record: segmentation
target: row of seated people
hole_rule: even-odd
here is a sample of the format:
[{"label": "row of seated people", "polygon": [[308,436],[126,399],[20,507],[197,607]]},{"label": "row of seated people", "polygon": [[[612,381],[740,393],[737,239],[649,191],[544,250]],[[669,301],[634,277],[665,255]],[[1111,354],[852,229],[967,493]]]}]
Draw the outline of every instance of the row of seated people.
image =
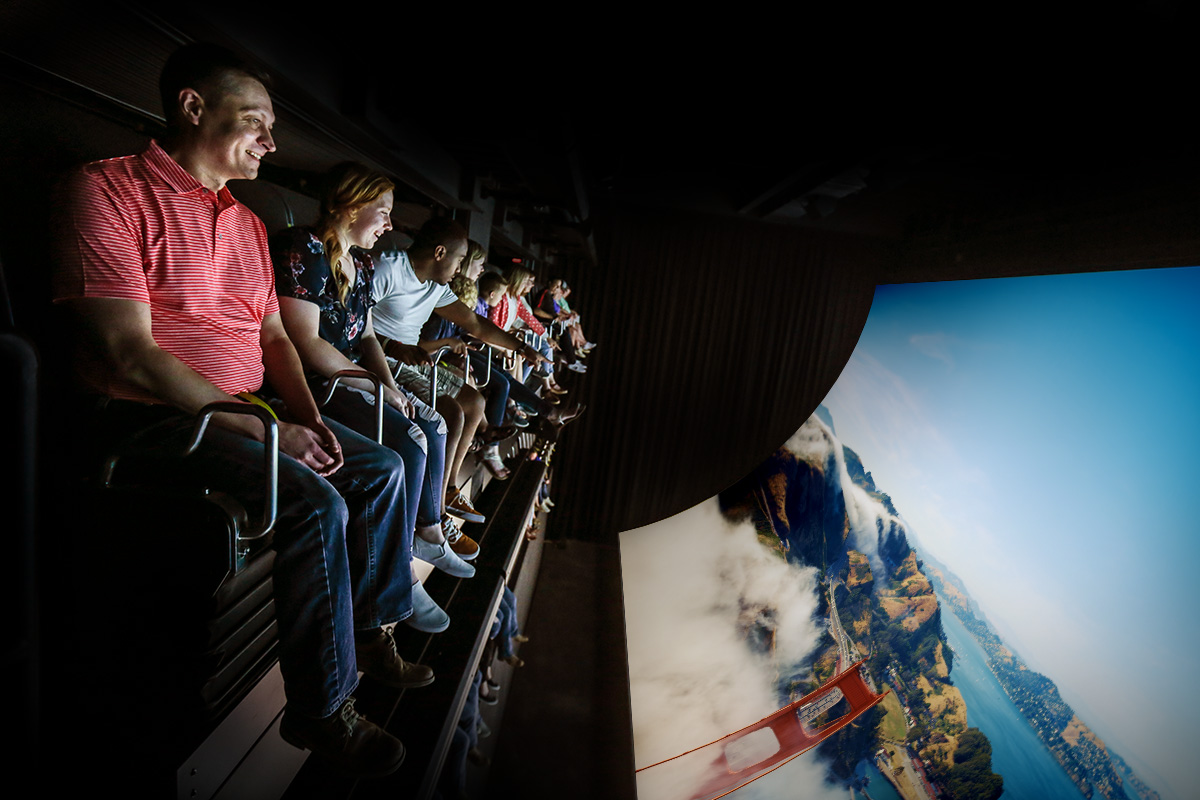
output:
[{"label": "row of seated people", "polygon": [[[439,391],[462,400],[467,391],[471,398],[479,398],[486,434],[480,437],[483,446],[482,461],[495,478],[505,479],[509,472],[499,453],[498,440],[516,428],[528,427],[530,416],[538,416],[553,424],[563,424],[579,416],[585,408],[581,403],[562,403],[560,396],[568,393],[553,379],[554,351],[562,349],[539,320],[533,317],[523,293],[533,279],[532,274],[520,267],[512,267],[506,275],[491,271],[483,273],[487,252],[480,244],[468,240],[468,252],[463,268],[450,280],[449,289],[461,304],[481,317],[486,317],[503,330],[525,335],[545,358],[535,366],[522,360],[488,356],[481,348],[483,344],[451,319],[434,312],[420,331],[420,343],[426,352],[450,351],[466,361],[462,373],[439,373]],[[506,317],[496,313],[509,302],[519,303],[525,308],[525,315]],[[580,360],[594,345],[573,357],[570,365],[580,372],[587,370]],[[558,321],[564,331],[576,329],[577,325],[565,315]],[[473,372],[479,389],[463,385],[463,375]],[[563,285],[562,280],[556,279],[550,285]],[[389,255],[380,258],[385,264]]]},{"label": "row of seated people", "polygon": [[[398,769],[405,753],[401,741],[353,711],[359,671],[391,687],[414,688],[433,682],[433,670],[400,657],[389,626],[402,622],[429,633],[444,630],[451,622],[413,576],[413,555],[456,577],[470,578],[478,545],[459,532],[451,517],[482,519],[456,485],[459,468],[475,434],[504,427],[500,419],[484,419],[484,401],[470,385],[430,409],[412,389],[430,355],[419,344],[419,331],[431,312],[457,325],[465,334],[536,364],[549,364],[547,356],[464,305],[446,285],[469,256],[468,235],[456,221],[435,217],[419,230],[408,250],[386,253],[375,265],[368,252],[389,228],[394,186],[387,177],[355,164],[342,165],[330,175],[316,224],[268,236],[260,220],[230,195],[228,180],[257,178],[261,160],[275,150],[272,105],[265,76],[228,50],[200,43],[182,48],[169,58],[159,81],[169,134],[139,154],[87,164],[69,181],[55,276],[55,301],[65,307],[81,329],[78,378],[89,393],[88,409],[101,451],[151,427],[159,444],[184,440],[193,415],[212,402],[251,402],[271,409],[278,421],[278,499],[273,580],[280,664],[287,700],[280,735],[354,775],[382,775]],[[264,429],[253,417],[219,413],[198,451],[184,461],[155,461],[140,466],[143,480],[221,490],[252,505],[262,505]],[[374,382],[349,378],[322,410],[313,398],[336,372],[363,369],[383,383],[384,444],[376,443]],[[542,408],[554,425],[566,421],[554,408]]]}]

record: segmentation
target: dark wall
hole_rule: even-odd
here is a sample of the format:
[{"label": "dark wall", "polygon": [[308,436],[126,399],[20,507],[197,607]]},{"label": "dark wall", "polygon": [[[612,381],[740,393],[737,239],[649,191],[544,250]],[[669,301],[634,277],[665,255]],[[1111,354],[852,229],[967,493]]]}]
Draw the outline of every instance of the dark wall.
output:
[{"label": "dark wall", "polygon": [[875,242],[828,232],[676,212],[668,213],[628,205],[608,208],[600,242],[602,268],[570,277],[586,334],[600,344],[588,360],[589,371],[582,385],[589,407],[584,416],[564,430],[561,460],[555,475],[556,531],[571,537],[604,542],[619,532],[661,520],[718,493],[746,473],[791,435],[825,395],[848,360],[867,317],[878,273],[891,261],[890,250]]}]

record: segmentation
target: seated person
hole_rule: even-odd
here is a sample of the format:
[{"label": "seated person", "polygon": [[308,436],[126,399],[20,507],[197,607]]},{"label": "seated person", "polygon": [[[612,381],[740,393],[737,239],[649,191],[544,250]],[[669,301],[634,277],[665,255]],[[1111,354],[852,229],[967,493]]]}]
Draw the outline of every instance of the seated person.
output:
[{"label": "seated person", "polygon": [[[396,386],[371,326],[373,261],[367,252],[390,226],[394,184],[386,177],[359,164],[349,163],[337,166],[328,178],[316,227],[291,227],[270,238],[282,322],[317,390],[324,392],[328,379],[340,370],[365,369],[383,381],[384,411],[384,443],[401,455],[405,463],[409,510],[407,521],[415,555],[455,577],[471,577],[475,572],[447,543],[463,537],[442,507],[446,426],[440,415]],[[376,416],[372,383],[364,379],[342,379],[325,412],[363,435],[375,436]],[[433,632],[444,630],[450,620],[415,581],[417,613],[408,622],[416,628]],[[479,547],[468,538],[460,544],[473,559]]]},{"label": "seated person", "polygon": [[[583,404],[572,404],[563,408],[557,407],[559,402],[558,396],[552,393],[545,398],[540,397],[524,384],[514,379],[509,379],[510,398],[517,404],[528,411],[539,415],[548,422],[555,425],[564,425],[582,413],[585,407]],[[504,301],[507,294],[508,283],[504,277],[496,273],[488,273],[481,276],[478,283],[479,298],[475,313],[486,319],[490,311]],[[505,375],[502,366],[494,363],[492,371],[492,376]],[[485,364],[476,370],[487,368]]]},{"label": "seated person", "polygon": [[568,330],[570,334],[572,343],[580,357],[586,357],[597,344],[588,341],[582,330],[580,315],[570,307],[568,299],[572,292],[571,288],[565,280],[560,279],[561,295],[559,299],[559,305],[562,310],[569,315],[568,320]]},{"label": "seated person", "polygon": [[[533,274],[521,267],[512,267],[507,278],[507,290],[501,301],[491,308],[489,313],[491,321],[504,330],[526,328],[541,337],[545,334],[545,328],[534,316],[523,296],[531,290],[533,283]],[[565,390],[554,381],[551,352],[555,345],[550,341],[543,339],[540,351],[545,357],[546,366],[538,378],[547,394],[564,394]],[[528,385],[534,380],[535,372],[527,371],[522,377]]]},{"label": "seated person", "polygon": [[[474,373],[471,384],[485,398],[484,421],[477,438],[483,446],[482,463],[497,479],[506,479],[510,473],[500,454],[499,442],[516,433],[516,427],[505,422],[510,390],[508,376],[500,370],[489,371],[486,356],[479,351],[477,344],[467,343],[466,359]],[[478,288],[475,282],[481,273],[486,259],[487,252],[479,243],[468,240],[468,256],[464,260],[464,267],[450,280],[449,287],[467,308],[474,309],[477,302]],[[443,346],[451,346],[463,341],[463,336],[458,326],[432,313],[421,332],[421,346],[432,352]],[[481,375],[486,375],[486,384],[480,385]]]},{"label": "seated person", "polygon": [[[444,478],[447,509],[465,519],[477,521],[483,520],[458,487],[458,474],[477,432],[486,428],[484,398],[474,387],[465,386],[446,372],[439,371],[436,408],[446,419],[450,427],[447,443],[448,458]],[[444,346],[459,356],[465,354],[465,345],[462,340],[454,336],[426,340],[420,337],[420,329],[429,317],[425,316],[418,327],[416,345],[424,351],[424,355],[412,351],[414,361],[397,359],[401,364],[396,373],[398,381],[422,397],[429,397],[429,379],[414,367],[432,363],[432,356]],[[396,293],[389,299],[389,308],[402,302],[400,293]],[[386,329],[392,330],[395,320],[385,319],[384,324]],[[389,269],[387,273],[389,277],[394,273]]]},{"label": "seated person", "polygon": [[[162,420],[179,420],[172,433],[158,432],[155,441],[182,441],[197,410],[215,401],[236,402],[268,386],[279,402],[278,515],[274,533],[273,583],[279,658],[287,699],[279,733],[291,744],[311,750],[347,772],[365,775],[390,773],[400,766],[405,748],[394,736],[355,713],[353,697],[359,670],[399,688],[432,683],[432,670],[400,659],[386,626],[412,615],[411,578],[406,532],[403,464],[396,453],[320,415],[280,318],[263,224],[226,187],[230,179],[255,179],[262,159],[274,151],[272,105],[262,74],[230,52],[211,45],[192,44],[173,53],[159,80],[169,133],[161,145],[153,140],[141,154],[86,164],[70,182],[54,294],[81,327],[80,379],[93,394],[97,430],[108,441],[117,441]],[[162,460],[146,476],[173,486],[202,486],[229,493],[251,508],[263,505],[263,425],[247,415],[217,414],[199,450],[186,459]]]},{"label": "seated person", "polygon": [[[382,253],[377,259],[374,287],[374,328],[386,354],[404,366],[397,381],[403,384],[428,388],[428,380],[413,367],[431,363],[430,354],[420,346],[420,331],[432,312],[457,325],[463,333],[495,346],[515,351],[530,360],[546,362],[545,358],[518,338],[504,332],[463,305],[447,284],[462,265],[467,254],[468,238],[462,226],[449,218],[432,218],[421,227],[409,249]],[[474,433],[473,429],[465,433],[448,468],[447,487],[457,486],[457,475]],[[442,394],[438,399],[438,411],[463,416],[463,407],[454,399]],[[483,402],[476,390],[470,390],[478,405],[478,420],[482,419]]]},{"label": "seated person", "polygon": [[[533,310],[534,315],[546,325],[548,329],[551,324],[558,323],[562,325],[562,331],[566,333],[574,316],[562,308],[560,303],[563,296],[562,279],[554,279],[541,294],[537,304]],[[573,338],[568,334],[556,337],[560,350],[567,364],[567,368],[580,373],[586,372],[586,366],[579,360],[581,356],[577,353]]]}]

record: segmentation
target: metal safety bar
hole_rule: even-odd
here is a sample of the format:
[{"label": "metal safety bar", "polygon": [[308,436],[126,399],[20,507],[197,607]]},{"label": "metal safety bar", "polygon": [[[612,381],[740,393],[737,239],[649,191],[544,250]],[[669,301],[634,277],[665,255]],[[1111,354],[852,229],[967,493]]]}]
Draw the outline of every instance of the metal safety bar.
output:
[{"label": "metal safety bar", "polygon": [[431,372],[430,379],[429,399],[428,403],[431,409],[435,407],[437,392],[438,363],[441,357],[447,352],[452,352],[452,348],[448,346],[443,346],[436,351],[432,356]]},{"label": "metal safety bar", "polygon": [[[178,453],[178,457],[188,457],[199,448],[213,415],[221,412],[256,416],[264,425],[264,463],[265,501],[259,525],[244,534],[238,530],[235,552],[241,552],[241,543],[262,539],[272,531],[277,519],[278,489],[278,454],[279,450],[278,421],[269,409],[250,403],[220,401],[203,406],[195,417],[191,436],[187,445]],[[103,488],[111,487],[116,466],[122,457],[159,449],[151,445],[142,445],[154,433],[178,427],[178,420],[169,420],[145,429],[129,439],[108,456],[101,469],[100,482]]]},{"label": "metal safety bar", "polygon": [[[482,388],[486,386],[490,383],[492,370],[492,363],[493,349],[490,344],[484,344],[485,350],[485,354],[486,368],[484,380],[476,383],[476,388]],[[467,360],[468,366],[470,362],[469,356]]]},{"label": "metal safety bar", "polygon": [[375,439],[378,444],[383,444],[383,421],[384,417],[383,398],[383,384],[379,377],[369,371],[363,370],[348,369],[336,372],[329,380],[326,395],[319,405],[323,407],[330,402],[338,385],[343,378],[359,378],[368,380],[373,383],[375,399],[376,429]]}]

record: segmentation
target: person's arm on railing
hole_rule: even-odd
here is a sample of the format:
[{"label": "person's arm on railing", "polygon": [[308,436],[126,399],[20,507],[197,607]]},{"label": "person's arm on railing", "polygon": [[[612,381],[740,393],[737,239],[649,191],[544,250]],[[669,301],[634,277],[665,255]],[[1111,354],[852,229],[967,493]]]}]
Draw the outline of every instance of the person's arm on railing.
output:
[{"label": "person's arm on railing", "polygon": [[[389,372],[378,342],[373,333],[369,314],[360,344],[363,365],[357,365],[330,343],[319,336],[320,308],[316,303],[282,295],[279,299],[281,317],[288,336],[294,344],[300,360],[309,370],[327,378],[342,370],[365,369],[380,378],[384,386],[384,401],[407,416],[413,412],[408,398],[399,391]],[[360,378],[345,378],[342,383],[369,392],[374,392],[374,383]]]},{"label": "person's arm on railing", "polygon": [[[245,402],[222,391],[178,358],[159,347],[152,335],[150,306],[137,300],[92,297],[64,300],[82,323],[84,332],[106,363],[109,374],[150,394],[167,404],[194,415],[211,402],[242,403]],[[280,423],[280,449],[321,474],[331,474],[341,463],[340,444],[335,458],[318,432],[299,424]],[[213,419],[217,424],[260,442],[264,440],[263,426],[256,420],[237,415],[219,414]],[[264,364],[268,352],[264,347]]]},{"label": "person's arm on railing", "polygon": [[436,313],[456,324],[466,333],[486,343],[517,353],[531,362],[550,362],[541,353],[529,346],[520,338],[504,331],[489,320],[477,314],[459,302],[436,308]]}]

